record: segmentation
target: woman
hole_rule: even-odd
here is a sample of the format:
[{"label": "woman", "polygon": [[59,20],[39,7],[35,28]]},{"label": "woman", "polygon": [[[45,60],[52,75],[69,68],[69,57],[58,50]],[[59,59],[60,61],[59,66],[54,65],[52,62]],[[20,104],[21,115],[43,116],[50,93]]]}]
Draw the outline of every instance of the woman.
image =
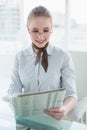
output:
[{"label": "woman", "polygon": [[59,88],[66,88],[66,93],[63,105],[64,106],[60,107],[52,108],[44,112],[47,114],[58,120],[60,120],[64,118],[74,107],[77,101],[76,87],[75,82],[75,75],[74,68],[70,55],[66,52],[54,46],[51,46],[50,43],[50,37],[52,33],[53,25],[52,18],[50,12],[46,8],[42,6],[38,6],[31,10],[31,12],[29,14],[27,21],[27,28],[31,39],[31,43],[30,47],[17,53],[15,60],[14,70],[13,71],[12,78],[12,82],[10,86],[9,91],[10,96],[12,96],[16,95],[20,93],[28,93],[45,91],[58,89]]}]

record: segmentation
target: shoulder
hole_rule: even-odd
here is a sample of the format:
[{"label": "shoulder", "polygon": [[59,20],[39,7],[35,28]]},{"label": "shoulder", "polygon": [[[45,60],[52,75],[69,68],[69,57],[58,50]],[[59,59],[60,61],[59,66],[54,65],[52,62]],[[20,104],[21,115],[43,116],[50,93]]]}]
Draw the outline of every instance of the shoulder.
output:
[{"label": "shoulder", "polygon": [[69,52],[69,51],[61,49],[62,48],[54,47],[54,58],[57,63],[58,60],[58,63],[62,64],[63,69],[66,65],[67,66],[71,68],[75,69],[74,66],[74,64],[71,56]]},{"label": "shoulder", "polygon": [[56,46],[51,46],[52,48],[51,47],[52,51],[52,60],[55,61],[56,64],[60,64],[59,63],[64,66],[67,64],[73,64],[72,58],[70,54],[67,50],[62,49]]},{"label": "shoulder", "polygon": [[16,54],[18,57],[25,56],[29,53],[29,48],[25,48],[27,49],[23,49],[17,52],[17,54]]},{"label": "shoulder", "polygon": [[66,50],[60,48],[56,46],[50,45],[50,49],[52,50],[52,54],[57,57],[64,58],[70,58],[71,57],[69,52]]},{"label": "shoulder", "polygon": [[16,58],[20,60],[21,59],[23,59],[27,57],[28,56],[30,56],[30,45],[28,48],[24,49],[21,50],[16,53]]}]

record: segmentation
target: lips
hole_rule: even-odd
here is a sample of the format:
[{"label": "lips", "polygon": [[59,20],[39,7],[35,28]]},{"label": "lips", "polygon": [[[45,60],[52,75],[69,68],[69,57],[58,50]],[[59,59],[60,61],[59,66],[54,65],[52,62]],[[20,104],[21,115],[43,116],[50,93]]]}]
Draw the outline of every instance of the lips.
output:
[{"label": "lips", "polygon": [[37,43],[42,44],[46,41],[45,40],[41,41],[43,40],[39,41],[36,41]]}]

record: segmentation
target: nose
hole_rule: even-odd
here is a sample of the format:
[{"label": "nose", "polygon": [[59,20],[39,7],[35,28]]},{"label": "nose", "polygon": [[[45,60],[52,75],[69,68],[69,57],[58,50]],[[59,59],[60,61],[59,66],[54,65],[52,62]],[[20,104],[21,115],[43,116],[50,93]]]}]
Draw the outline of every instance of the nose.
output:
[{"label": "nose", "polygon": [[43,34],[45,33],[38,33],[38,38],[43,38],[45,36]]},{"label": "nose", "polygon": [[41,34],[39,31],[38,35],[43,35],[45,33],[42,32]]}]

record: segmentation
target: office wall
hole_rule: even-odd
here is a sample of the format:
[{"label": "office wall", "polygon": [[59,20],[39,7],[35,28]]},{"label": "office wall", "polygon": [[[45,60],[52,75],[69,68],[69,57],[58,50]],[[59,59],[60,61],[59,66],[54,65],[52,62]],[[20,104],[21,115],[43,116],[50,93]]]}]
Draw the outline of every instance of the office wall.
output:
[{"label": "office wall", "polygon": [[87,52],[70,52],[75,66],[76,72],[76,79],[77,89],[79,97],[87,96]]}]

